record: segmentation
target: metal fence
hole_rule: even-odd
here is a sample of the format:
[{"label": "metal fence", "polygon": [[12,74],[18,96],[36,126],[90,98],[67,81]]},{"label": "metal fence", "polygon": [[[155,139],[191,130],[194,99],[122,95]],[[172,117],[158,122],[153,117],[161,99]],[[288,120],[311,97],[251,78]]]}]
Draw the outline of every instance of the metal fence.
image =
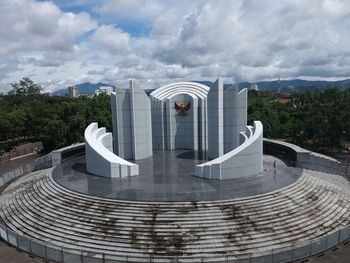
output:
[{"label": "metal fence", "polygon": [[1,187],[13,179],[22,175],[33,171],[33,165],[31,164],[27,164],[29,165],[22,166],[6,173],[1,176],[0,177],[0,187]]},{"label": "metal fence", "polygon": [[1,187],[13,179],[23,175],[34,171],[52,167],[51,155],[49,154],[36,159],[32,164],[27,164],[13,170],[3,174],[0,178],[0,187]]},{"label": "metal fence", "polygon": [[[233,262],[264,262],[268,263],[283,262],[290,262],[312,256],[334,247],[350,238],[350,225],[338,230],[329,233],[322,237],[310,240],[296,242],[284,247],[275,248],[270,250],[257,252],[252,254],[235,255],[225,254],[219,254],[202,256],[195,258],[188,256],[164,256],[149,254],[139,254],[138,258],[135,255],[127,254],[118,257],[101,253],[93,253],[88,251],[67,249],[67,248],[52,244],[43,242],[17,233],[0,224],[0,237],[13,246],[21,250],[48,260],[67,263],[99,263],[144,262]],[[50,154],[35,160],[33,164],[24,166],[7,173],[0,177],[0,187],[1,187],[15,178],[30,172],[41,169],[52,167],[52,159]]]},{"label": "metal fence", "polygon": [[93,253],[81,250],[73,250],[47,243],[42,242],[19,234],[0,225],[0,237],[13,246],[28,253],[53,261],[68,263],[106,263],[129,262],[253,262],[269,262],[273,263],[278,262],[289,262],[301,259],[321,253],[349,239],[350,229],[350,225],[344,228],[330,233],[327,235],[319,238],[306,241],[296,242],[288,246],[282,248],[278,248],[258,253],[241,255],[229,255],[229,254],[205,256],[194,258],[187,256],[175,256],[171,257],[155,255],[141,255],[138,257],[126,254],[123,256],[116,257],[110,255],[106,255],[102,253]]},{"label": "metal fence", "polygon": [[49,168],[53,166],[52,163],[52,154],[50,153],[41,157],[34,160],[33,165],[33,171],[35,171]]},{"label": "metal fence", "polygon": [[42,142],[37,142],[33,143],[28,143],[24,145],[19,146],[12,150],[11,152],[5,153],[4,154],[0,156],[0,164],[9,162],[14,158],[22,156],[33,153],[37,153],[43,150],[43,146]]}]

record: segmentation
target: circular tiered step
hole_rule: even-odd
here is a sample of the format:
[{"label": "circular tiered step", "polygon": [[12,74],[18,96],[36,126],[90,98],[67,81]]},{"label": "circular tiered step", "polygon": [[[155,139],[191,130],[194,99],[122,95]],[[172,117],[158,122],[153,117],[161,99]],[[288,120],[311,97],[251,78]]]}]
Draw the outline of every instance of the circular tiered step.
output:
[{"label": "circular tiered step", "polygon": [[0,198],[1,218],[8,227],[18,233],[31,238],[69,249],[91,253],[105,254],[106,258],[124,259],[127,254],[129,262],[149,262],[149,256],[161,257],[164,262],[166,258],[177,257],[184,261],[201,260],[205,256],[205,262],[215,261],[219,255],[254,255],[291,245],[295,241],[306,240],[322,236],[347,225],[350,220],[350,197],[347,190],[307,171],[294,183],[282,189],[264,194],[243,198],[220,201],[186,202],[146,202],[111,200],[75,193],[60,186],[52,179],[50,169],[34,174],[28,175],[15,182],[6,189]]}]

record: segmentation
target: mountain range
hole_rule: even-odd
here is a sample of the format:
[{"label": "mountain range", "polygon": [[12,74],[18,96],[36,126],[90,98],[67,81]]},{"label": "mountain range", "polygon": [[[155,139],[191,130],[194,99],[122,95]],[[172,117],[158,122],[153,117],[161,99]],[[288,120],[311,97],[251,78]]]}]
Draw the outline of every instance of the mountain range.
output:
[{"label": "mountain range", "polygon": [[[104,83],[100,83],[100,82],[95,84],[93,83],[85,82],[87,83],[83,83],[75,85],[75,86],[78,90],[80,95],[89,95],[94,93],[96,89],[97,89],[102,86],[108,86],[115,87],[112,85]],[[53,92],[52,95],[57,96],[64,96],[68,95],[68,87],[66,88],[60,89]]]},{"label": "mountain range", "polygon": [[[279,90],[282,91],[289,91],[291,92],[304,91],[308,90],[309,91],[321,90],[329,88],[334,88],[343,89],[350,88],[350,79],[341,80],[337,81],[311,81],[299,79],[295,79],[291,80],[272,81],[254,82],[255,83],[247,82],[242,82],[238,84],[240,89],[246,88],[250,88],[252,84],[257,84],[259,90],[265,91],[276,92]],[[207,81],[194,81],[200,83],[206,85],[210,87],[213,85],[213,82]],[[230,86],[230,84],[225,84],[223,88]]]},{"label": "mountain range", "polygon": [[[328,88],[334,88],[343,89],[350,88],[350,79],[341,80],[337,81],[320,81],[322,80],[315,81],[311,81],[299,79],[295,79],[291,80],[281,80],[257,82],[253,83],[249,82],[243,82],[238,84],[239,88],[250,88],[252,84],[257,84],[259,90],[274,92],[279,91],[277,90],[284,91],[295,92],[308,90],[310,91],[327,89]],[[88,95],[93,94],[95,90],[102,86],[114,86],[109,84],[103,83],[97,83],[95,84],[87,82],[85,83],[77,84],[76,86],[79,91],[79,94],[84,95]],[[68,94],[68,87],[53,92],[53,95],[64,96]],[[214,84],[210,81],[193,81],[199,83],[206,85],[210,87]],[[225,87],[229,86],[229,84],[225,84]],[[152,90],[148,90],[148,94],[149,92]]]},{"label": "mountain range", "polygon": [[[292,80],[271,81],[261,82],[254,83],[257,84],[260,90],[272,91],[272,92],[280,90],[299,91],[303,91],[307,90],[310,91],[317,90],[321,90],[329,88],[335,88],[344,89],[350,87],[350,79],[341,80],[337,81],[311,81],[299,79],[294,79]],[[247,82],[239,83],[239,87],[244,88],[249,88],[252,83]]]}]

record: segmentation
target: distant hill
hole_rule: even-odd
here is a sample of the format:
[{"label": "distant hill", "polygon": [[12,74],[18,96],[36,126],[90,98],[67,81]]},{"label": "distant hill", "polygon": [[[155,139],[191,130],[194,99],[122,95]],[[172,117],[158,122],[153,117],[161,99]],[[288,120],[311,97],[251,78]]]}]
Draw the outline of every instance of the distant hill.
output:
[{"label": "distant hill", "polygon": [[[321,90],[334,87],[341,89],[350,88],[350,79],[343,80],[337,81],[312,81],[297,79],[292,80],[281,80],[279,84],[278,80],[274,81],[253,82],[258,85],[259,90],[263,90],[273,92],[277,92],[280,87],[282,91],[299,91],[310,90],[308,91]],[[88,95],[93,94],[95,90],[102,86],[114,86],[109,84],[103,83],[92,84],[87,82],[88,83],[84,83],[76,85],[79,91],[79,94]],[[67,88],[56,90],[52,95],[63,96],[68,94],[68,86]],[[253,83],[247,82],[239,83],[239,89],[248,88],[248,90]],[[214,84],[210,81],[192,81],[202,84],[206,85],[210,87]],[[149,89],[145,91],[148,94],[155,89]],[[228,88],[231,84],[225,84],[224,89]]]},{"label": "distant hill", "polygon": [[[86,82],[88,83],[83,83],[75,85],[78,90],[80,95],[88,95],[93,94],[95,90],[102,86],[109,86],[114,87],[114,86],[109,84],[103,83],[98,83],[94,84],[90,83]],[[58,96],[64,96],[68,94],[68,87],[66,88],[60,89],[54,92],[53,91],[53,95]]]},{"label": "distant hill", "polygon": [[[296,91],[303,91],[307,90],[312,91],[317,90],[321,90],[329,88],[335,88],[344,89],[350,87],[350,79],[343,80],[337,81],[312,81],[297,79],[292,80],[281,80],[280,83],[276,80],[277,81],[255,82],[258,86],[259,90],[264,90],[273,92],[278,91],[280,87],[281,90]],[[249,88],[253,84],[248,82],[244,82],[239,84],[239,88]]]},{"label": "distant hill", "polygon": [[[262,90],[274,92],[278,91],[280,89],[283,91],[300,91],[307,90],[311,91],[318,90],[322,90],[328,88],[337,88],[341,89],[350,88],[350,79],[343,80],[337,81],[312,81],[297,79],[292,80],[281,80],[280,83],[277,80],[275,81],[253,82],[258,85],[259,90]],[[240,89],[247,88],[249,89],[253,83],[247,82],[243,82],[238,84]],[[210,81],[193,81],[195,82],[206,85],[210,87],[214,84]],[[224,89],[228,88],[231,84],[224,84]]]},{"label": "distant hill", "polygon": [[209,87],[213,87],[211,86],[215,83],[211,81],[191,81],[194,82],[205,85]]}]

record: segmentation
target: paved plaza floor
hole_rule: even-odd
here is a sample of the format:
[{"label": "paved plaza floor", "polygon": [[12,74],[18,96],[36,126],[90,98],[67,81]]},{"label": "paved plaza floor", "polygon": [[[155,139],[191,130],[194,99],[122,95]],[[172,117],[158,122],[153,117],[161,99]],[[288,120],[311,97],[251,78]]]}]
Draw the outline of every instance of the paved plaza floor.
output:
[{"label": "paved plaza floor", "polygon": [[198,201],[221,200],[254,195],[269,192],[286,186],[296,181],[300,176],[302,172],[301,168],[288,167],[280,160],[268,155],[264,155],[264,171],[254,176],[223,180],[211,180],[200,178],[195,176],[195,165],[205,162],[204,158],[200,153],[189,150],[176,150],[174,151],[154,151],[153,157],[135,162],[139,165],[140,175],[138,176],[123,178],[106,178],[92,175],[86,171],[85,160],[84,156],[77,157],[65,162],[61,165],[56,167],[53,173],[54,180],[63,186],[71,190],[86,194],[102,197],[126,200],[145,201]]}]

